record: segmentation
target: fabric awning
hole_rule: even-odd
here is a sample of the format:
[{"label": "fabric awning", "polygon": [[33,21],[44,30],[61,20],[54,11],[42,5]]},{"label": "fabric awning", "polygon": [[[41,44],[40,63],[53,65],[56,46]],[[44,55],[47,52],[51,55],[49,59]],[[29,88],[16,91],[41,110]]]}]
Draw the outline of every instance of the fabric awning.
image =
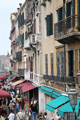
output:
[{"label": "fabric awning", "polygon": [[[64,105],[58,109],[58,114],[62,117],[64,117],[64,112],[73,112],[73,110],[70,104],[70,102],[68,102],[68,103]],[[77,102],[77,106],[76,104],[75,109],[76,115],[78,115],[79,107],[79,103],[80,99],[78,97]]]},{"label": "fabric awning", "polygon": [[68,102],[69,100],[70,99],[66,96],[61,96],[53,100],[46,104],[46,109],[54,113],[55,112],[55,108],[56,109],[62,105]]},{"label": "fabric awning", "polygon": [[16,76],[5,82],[6,85],[9,81],[10,82],[16,78]]},{"label": "fabric awning", "polygon": [[15,86],[20,84],[26,81],[22,79],[23,80],[19,80],[11,84],[12,87],[16,87]]},{"label": "fabric awning", "polygon": [[0,90],[0,98],[9,98],[10,96],[11,95],[7,92],[1,89]]},{"label": "fabric awning", "polygon": [[60,96],[61,96],[61,94],[57,92],[54,91],[54,89],[43,86],[40,88],[41,93],[42,92],[44,92],[44,93],[53,97],[56,98]]},{"label": "fabric awning", "polygon": [[26,86],[22,87],[22,92],[24,93],[31,90],[35,88],[35,86],[31,84],[31,85]]},{"label": "fabric awning", "polygon": [[21,88],[25,86],[27,86],[31,84],[31,83],[26,82],[24,83],[23,83],[17,86],[16,88],[20,89]]},{"label": "fabric awning", "polygon": [[4,84],[0,82],[0,86],[2,86]]}]

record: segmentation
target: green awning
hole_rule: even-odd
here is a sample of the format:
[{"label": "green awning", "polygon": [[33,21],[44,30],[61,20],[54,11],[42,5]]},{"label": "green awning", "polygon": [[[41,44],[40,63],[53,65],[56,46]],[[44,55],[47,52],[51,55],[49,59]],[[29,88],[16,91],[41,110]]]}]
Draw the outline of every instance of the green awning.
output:
[{"label": "green awning", "polygon": [[[64,112],[73,112],[72,108],[70,104],[70,102],[68,102],[68,103],[64,105],[58,109],[58,114],[62,117],[64,118]],[[77,104],[75,108],[76,115],[78,115],[79,105],[79,103],[80,99],[77,99]]]},{"label": "green awning", "polygon": [[53,100],[46,104],[46,109],[54,113],[55,112],[55,108],[56,109],[60,106],[68,102],[69,100],[70,99],[66,96],[61,96]]},{"label": "green awning", "polygon": [[80,120],[80,114],[77,118],[77,120]]},{"label": "green awning", "polygon": [[41,93],[42,92],[44,92],[44,93],[49,95],[55,98],[60,97],[62,95],[59,93],[54,91],[54,89],[43,86],[40,88]]},{"label": "green awning", "polygon": [[42,92],[44,92],[44,93],[49,95],[52,96],[52,93],[53,89],[43,86],[40,88],[41,93]]},{"label": "green awning", "polygon": [[52,93],[52,97],[56,98],[61,96],[61,94],[54,91]]}]

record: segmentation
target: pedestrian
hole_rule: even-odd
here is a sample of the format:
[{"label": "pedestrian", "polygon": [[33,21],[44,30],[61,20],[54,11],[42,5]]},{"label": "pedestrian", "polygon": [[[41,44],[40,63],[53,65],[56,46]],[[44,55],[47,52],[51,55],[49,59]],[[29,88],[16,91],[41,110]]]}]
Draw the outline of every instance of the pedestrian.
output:
[{"label": "pedestrian", "polygon": [[16,100],[15,106],[14,106],[16,110],[16,113],[18,113],[21,107],[20,103],[17,101]]},{"label": "pedestrian", "polygon": [[32,108],[32,120],[36,120],[36,116],[37,110],[36,102],[35,100]]},{"label": "pedestrian", "polygon": [[24,108],[24,103],[25,105],[24,101],[23,97],[22,97],[21,101],[22,111]]},{"label": "pedestrian", "polygon": [[20,109],[20,110],[16,115],[16,120],[25,120],[25,116],[22,111],[22,109]]},{"label": "pedestrian", "polygon": [[12,100],[10,100],[9,107],[9,112],[10,114],[10,110],[14,110],[14,104]]},{"label": "pedestrian", "polygon": [[30,116],[28,111],[27,111],[25,116],[25,120],[31,120],[31,114]]},{"label": "pedestrian", "polygon": [[25,115],[26,113],[27,112],[28,112],[29,105],[26,100],[24,107],[25,111]]},{"label": "pedestrian", "polygon": [[61,116],[58,115],[58,113],[56,113],[56,118],[57,120],[61,120]]},{"label": "pedestrian", "polygon": [[44,119],[47,120],[48,120],[47,112],[44,112]]},{"label": "pedestrian", "polygon": [[10,113],[8,117],[9,120],[15,120],[15,113],[14,115],[13,110],[10,110]]},{"label": "pedestrian", "polygon": [[15,102],[16,104],[16,99],[14,95],[12,100],[14,104]]},{"label": "pedestrian", "polygon": [[21,104],[21,101],[20,94],[17,99],[20,104]]}]

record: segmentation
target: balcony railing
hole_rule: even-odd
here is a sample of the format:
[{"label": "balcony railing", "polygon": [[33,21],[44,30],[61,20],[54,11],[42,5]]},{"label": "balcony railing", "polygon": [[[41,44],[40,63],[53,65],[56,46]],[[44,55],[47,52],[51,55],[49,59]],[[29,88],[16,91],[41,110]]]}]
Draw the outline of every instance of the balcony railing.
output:
[{"label": "balcony railing", "polygon": [[65,77],[53,76],[47,75],[43,75],[43,79],[45,80],[49,80],[50,81],[63,83],[71,84],[72,85],[77,84],[77,78],[75,77],[67,77],[63,78]]},{"label": "balcony railing", "polygon": [[33,72],[27,71],[25,69],[24,76],[25,80],[29,80],[32,81],[33,79]]},{"label": "balcony railing", "polygon": [[67,17],[67,18],[62,20],[57,23],[54,24],[54,38],[56,39],[62,36],[62,37],[67,34],[69,33],[76,32],[78,31],[77,27],[80,26],[80,15],[74,15]]}]

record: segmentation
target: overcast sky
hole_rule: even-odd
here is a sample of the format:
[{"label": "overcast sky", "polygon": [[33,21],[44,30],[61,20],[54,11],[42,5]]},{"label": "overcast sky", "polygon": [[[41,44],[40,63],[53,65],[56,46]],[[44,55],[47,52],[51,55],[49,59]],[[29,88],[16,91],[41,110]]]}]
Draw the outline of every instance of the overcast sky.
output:
[{"label": "overcast sky", "polygon": [[11,27],[10,16],[11,13],[16,12],[18,7],[19,7],[19,3],[24,3],[25,0],[0,0],[0,55],[6,55],[8,51],[10,54],[11,49],[10,44],[10,39],[9,39]]}]

